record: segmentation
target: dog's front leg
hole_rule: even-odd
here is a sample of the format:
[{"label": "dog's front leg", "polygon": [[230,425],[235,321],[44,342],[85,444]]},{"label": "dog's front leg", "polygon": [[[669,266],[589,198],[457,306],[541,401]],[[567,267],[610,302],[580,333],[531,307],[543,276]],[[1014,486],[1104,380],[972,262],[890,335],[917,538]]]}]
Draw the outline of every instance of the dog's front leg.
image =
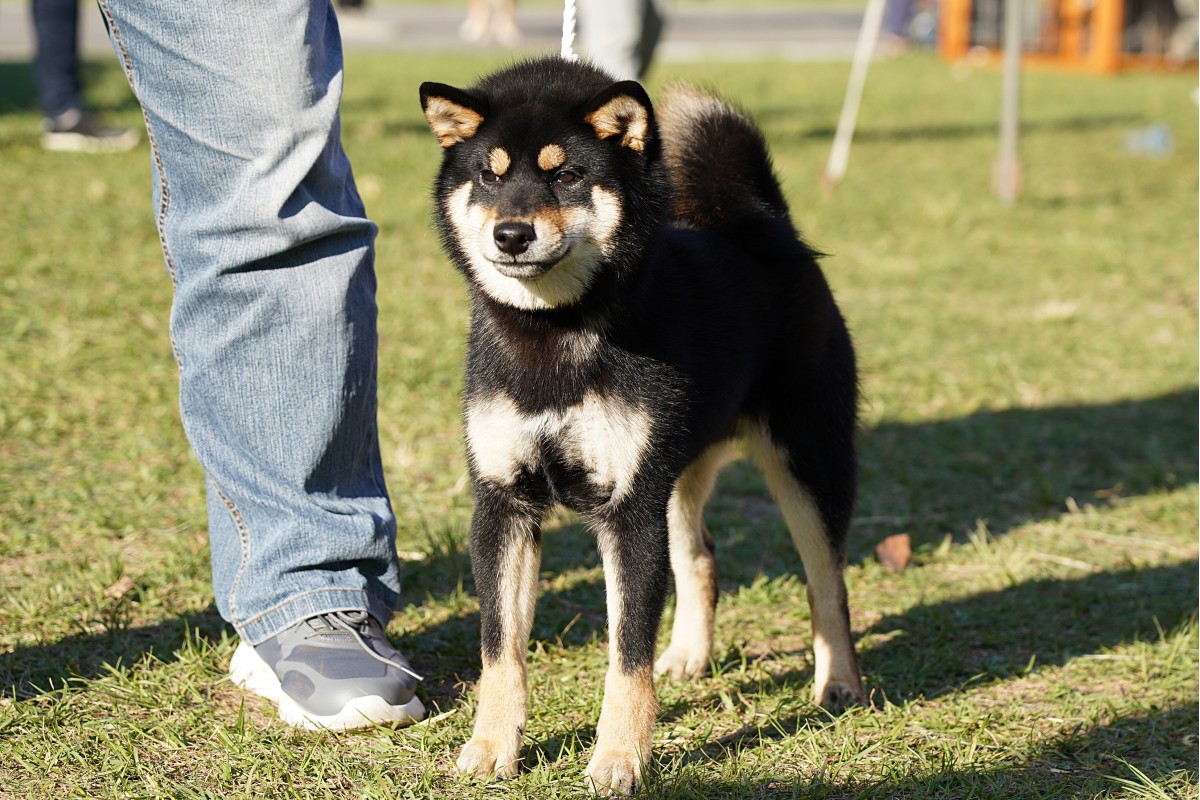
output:
[{"label": "dog's front leg", "polygon": [[515,777],[519,768],[521,743],[526,724],[528,699],[526,657],[535,608],[540,557],[540,513],[524,504],[503,498],[499,492],[477,490],[471,537],[471,558],[480,606],[482,669],[478,687],[478,703],[473,734],[456,761],[459,772],[485,778],[494,775],[503,778]]},{"label": "dog's front leg", "polygon": [[651,760],[651,739],[658,708],[652,673],[657,632],[664,605],[669,564],[665,512],[661,520],[649,530],[632,526],[605,526],[599,532],[599,543],[604,565],[609,633],[609,663],[595,749],[586,771],[589,788],[604,795],[633,793]]}]

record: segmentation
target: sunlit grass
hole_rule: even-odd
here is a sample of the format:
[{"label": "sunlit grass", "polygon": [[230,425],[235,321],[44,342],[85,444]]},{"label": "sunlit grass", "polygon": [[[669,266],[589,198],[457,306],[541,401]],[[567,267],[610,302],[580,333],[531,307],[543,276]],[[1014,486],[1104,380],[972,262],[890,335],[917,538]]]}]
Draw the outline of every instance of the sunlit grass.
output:
[{"label": "sunlit grass", "polygon": [[[1192,76],[1027,74],[1023,107],[1024,196],[1003,209],[990,193],[1000,75],[912,55],[873,66],[846,182],[831,194],[818,186],[846,80],[847,64],[660,64],[650,89],[677,77],[709,84],[747,108],[764,126],[799,226],[817,247],[858,344],[863,378],[862,489],[848,572],[854,628],[875,708],[831,720],[812,704],[808,617],[797,557],[757,475],[740,464],[725,475],[709,512],[723,583],[712,677],[681,685],[662,684],[657,769],[645,796],[669,798],[1196,798],[1197,772],[1197,131]],[[464,539],[470,506],[457,408],[466,321],[465,295],[430,226],[429,186],[440,151],[420,116],[415,87],[422,79],[464,84],[495,63],[481,58],[374,54],[349,58],[343,130],[365,200],[379,226],[381,435],[406,566],[406,596],[389,632],[423,674],[433,722],[409,730],[314,736],[282,727],[267,704],[241,696],[222,676],[236,641],[210,605],[202,477],[181,434],[167,320],[170,291],[151,217],[146,153],[99,158],[41,153],[36,113],[6,104],[0,126],[0,512],[0,797],[578,798],[598,712],[606,658],[601,569],[589,536],[566,514],[547,527],[542,594],[530,657],[533,703],[522,777],[499,788],[459,782],[451,764],[471,725],[479,634]],[[99,66],[89,74],[92,97],[115,121],[140,124],[117,70]],[[1176,149],[1163,159],[1126,153],[1126,135],[1155,122],[1171,127]],[[914,563],[897,575],[873,557],[874,543],[895,532],[912,536]]]}]

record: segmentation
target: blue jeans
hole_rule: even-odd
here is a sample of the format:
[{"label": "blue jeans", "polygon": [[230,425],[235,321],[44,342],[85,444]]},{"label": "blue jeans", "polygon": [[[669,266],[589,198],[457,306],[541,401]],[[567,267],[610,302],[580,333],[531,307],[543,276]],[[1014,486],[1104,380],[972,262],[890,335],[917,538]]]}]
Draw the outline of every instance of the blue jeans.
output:
[{"label": "blue jeans", "polygon": [[99,0],[115,48],[143,110],[151,149],[157,222],[167,267],[175,286],[170,332],[180,370],[181,416],[189,441],[207,476],[210,545],[216,606],[243,638],[254,645],[303,618],[335,610],[366,610],[386,624],[398,601],[399,575],[395,547],[395,520],[384,484],[376,423],[376,321],[373,224],[366,218],[340,138],[339,107],[344,76],[339,31],[329,0],[283,0],[233,5],[182,0]]},{"label": "blue jeans", "polygon": [[32,0],[31,11],[36,43],[34,66],[35,79],[44,116],[52,118],[74,109],[82,109],[82,95],[79,75],[78,36],[80,6],[78,0]]}]

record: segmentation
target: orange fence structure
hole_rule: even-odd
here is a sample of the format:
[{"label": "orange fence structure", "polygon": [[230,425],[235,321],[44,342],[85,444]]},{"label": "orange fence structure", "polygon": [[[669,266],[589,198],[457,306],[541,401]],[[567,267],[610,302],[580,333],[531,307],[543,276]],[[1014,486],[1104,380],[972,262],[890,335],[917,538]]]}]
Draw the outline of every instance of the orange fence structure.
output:
[{"label": "orange fence structure", "polygon": [[[1123,53],[1123,39],[1125,26],[1126,0],[1044,0],[1037,34],[1027,38],[1025,49],[1027,59],[1100,73],[1113,73],[1128,67],[1157,65],[1164,61],[1160,55]],[[951,60],[963,59],[974,47],[995,48],[1001,44],[993,41],[979,42],[976,33],[982,11],[973,7],[973,0],[941,0],[938,23],[938,48],[942,57]]]}]

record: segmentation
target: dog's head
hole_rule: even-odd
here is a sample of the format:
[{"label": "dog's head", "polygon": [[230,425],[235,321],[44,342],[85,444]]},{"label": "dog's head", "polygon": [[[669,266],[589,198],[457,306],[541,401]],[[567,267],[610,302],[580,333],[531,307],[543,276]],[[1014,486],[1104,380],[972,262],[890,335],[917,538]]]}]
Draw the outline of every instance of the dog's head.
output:
[{"label": "dog's head", "polygon": [[561,308],[578,304],[608,271],[620,272],[623,253],[636,252],[665,205],[665,183],[654,178],[660,158],[652,106],[644,89],[636,81],[616,81],[595,68],[555,58],[528,61],[490,76],[468,90],[430,82],[420,85],[420,97],[426,117],[444,152],[436,189],[439,223],[447,249],[475,286],[497,302],[527,310]]}]

